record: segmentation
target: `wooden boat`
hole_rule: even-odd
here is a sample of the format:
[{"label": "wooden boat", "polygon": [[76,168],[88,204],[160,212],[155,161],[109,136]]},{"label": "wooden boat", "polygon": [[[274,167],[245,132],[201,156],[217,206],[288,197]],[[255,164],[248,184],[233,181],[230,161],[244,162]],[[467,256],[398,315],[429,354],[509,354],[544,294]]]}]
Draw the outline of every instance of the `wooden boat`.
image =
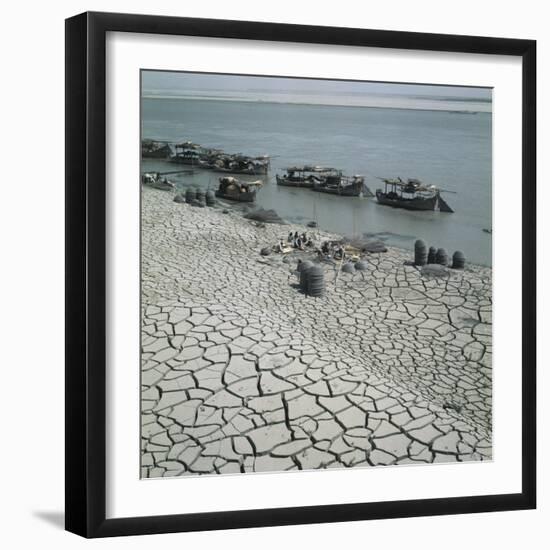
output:
[{"label": "wooden boat", "polygon": [[220,154],[214,158],[210,166],[209,167],[218,172],[248,175],[262,175],[267,174],[269,167],[269,157],[265,156],[257,157],[251,157],[240,155],[236,155]]},{"label": "wooden boat", "polygon": [[332,168],[317,166],[306,165],[302,166],[295,166],[286,168],[286,174],[281,176],[277,173],[276,178],[277,184],[282,186],[306,188],[313,188],[314,183],[321,183],[321,178],[323,174],[334,172]]},{"label": "wooden boat", "polygon": [[201,150],[199,160],[199,167],[206,169],[212,169],[215,167],[215,163],[218,158],[219,157],[225,154],[222,149],[211,148],[207,148],[203,147]]},{"label": "wooden boat", "polygon": [[380,204],[403,209],[425,211],[434,211],[438,209],[442,212],[454,212],[451,208],[441,196],[442,190],[433,185],[425,185],[420,180],[411,178],[406,181],[399,179],[382,179],[385,184],[385,188],[383,192],[380,188],[376,190],[376,196],[377,200]]},{"label": "wooden boat", "polygon": [[220,149],[204,147],[194,142],[187,141],[175,145],[175,154],[169,159],[175,163],[184,164],[225,173],[249,175],[258,175],[267,174],[270,163],[270,159],[268,155],[253,157],[247,156],[240,154],[229,154]]},{"label": "wooden boat", "polygon": [[372,193],[364,183],[364,177],[357,175],[351,177],[342,175],[342,172],[335,172],[322,177],[320,182],[314,184],[312,189],[315,191],[343,196],[350,196],[354,197],[363,196],[372,196]]},{"label": "wooden boat", "polygon": [[216,197],[241,202],[254,202],[256,196],[257,188],[262,185],[262,181],[249,182],[245,182],[233,177],[221,177],[219,180],[219,187],[215,193]]},{"label": "wooden boat", "polygon": [[168,181],[164,175],[158,172],[151,172],[142,174],[141,178],[142,180],[142,184],[160,190],[171,191],[175,189],[175,186],[173,182]]},{"label": "wooden boat", "polygon": [[168,143],[168,142],[147,139],[142,140],[141,149],[142,158],[147,158],[166,159],[171,157],[172,153],[172,149]]},{"label": "wooden boat", "polygon": [[175,155],[170,158],[171,162],[188,165],[199,166],[201,162],[201,145],[188,141],[181,143],[175,145]]}]

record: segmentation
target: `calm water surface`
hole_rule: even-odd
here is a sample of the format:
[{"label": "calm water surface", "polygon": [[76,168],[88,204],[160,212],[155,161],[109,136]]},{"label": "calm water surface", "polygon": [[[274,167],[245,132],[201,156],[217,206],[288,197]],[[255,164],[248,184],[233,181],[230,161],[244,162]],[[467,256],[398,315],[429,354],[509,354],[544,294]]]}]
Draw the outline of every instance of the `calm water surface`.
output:
[{"label": "calm water surface", "polygon": [[[492,227],[491,190],[492,118],[490,113],[463,114],[457,112],[236,101],[217,101],[196,99],[144,98],[142,102],[142,137],[179,141],[191,140],[206,146],[252,155],[269,154],[272,158],[271,170],[257,196],[257,204],[265,208],[273,208],[286,220],[302,223],[315,218],[321,228],[346,235],[374,234],[395,246],[412,248],[415,239],[422,238],[430,245],[446,248],[450,254],[460,248],[473,263],[491,265],[491,235],[482,230]],[[412,212],[378,205],[375,199],[337,197],[307,190],[277,187],[274,174],[291,165],[308,163],[335,166],[350,175],[363,173],[367,185],[373,192],[383,184],[377,177],[415,177],[456,193],[443,196],[456,213]],[[179,187],[194,185],[214,189],[221,174],[199,169],[191,176],[172,176]],[[145,160],[141,170],[173,170],[180,167],[165,161]]]}]

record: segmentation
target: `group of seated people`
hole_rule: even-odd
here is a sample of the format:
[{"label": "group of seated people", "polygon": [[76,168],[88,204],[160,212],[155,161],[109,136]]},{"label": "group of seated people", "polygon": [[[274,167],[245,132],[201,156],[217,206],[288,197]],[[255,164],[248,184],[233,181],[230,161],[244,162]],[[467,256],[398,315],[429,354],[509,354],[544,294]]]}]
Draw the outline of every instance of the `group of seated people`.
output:
[{"label": "group of seated people", "polygon": [[314,249],[317,253],[320,259],[327,259],[342,260],[346,254],[345,249],[342,243],[328,240],[323,241],[320,248],[314,248],[314,243],[311,237],[308,237],[305,232],[301,234],[297,232],[289,232],[286,242],[281,238],[274,249],[281,254],[289,251],[289,247],[300,250],[306,250],[306,248]]},{"label": "group of seated people", "polygon": [[287,238],[287,242],[291,243],[292,247],[303,251],[306,247],[313,247],[313,242],[312,238],[307,236],[305,232],[300,235],[297,231],[295,232],[290,232]]},{"label": "group of seated people", "polygon": [[290,247],[300,250],[304,250],[307,248],[312,248],[314,245],[313,239],[307,236],[305,232],[300,235],[297,231],[295,232],[290,232],[286,240],[280,239],[275,248],[277,252],[283,253],[288,252]]},{"label": "group of seated people", "polygon": [[319,256],[327,258],[332,258],[336,260],[344,259],[343,258],[345,255],[345,250],[343,245],[339,243],[335,243],[327,240],[322,242],[321,248],[319,252]]}]

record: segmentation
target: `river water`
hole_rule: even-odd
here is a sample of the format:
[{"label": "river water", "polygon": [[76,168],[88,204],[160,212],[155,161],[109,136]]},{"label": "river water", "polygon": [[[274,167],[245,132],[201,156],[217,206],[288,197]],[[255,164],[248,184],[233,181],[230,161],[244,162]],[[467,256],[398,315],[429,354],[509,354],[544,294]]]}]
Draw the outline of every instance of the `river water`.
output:
[{"label": "river water", "polygon": [[[142,137],[179,142],[189,140],[203,145],[254,156],[268,153],[272,159],[270,171],[256,201],[259,206],[275,209],[281,217],[293,222],[305,223],[315,218],[322,229],[345,235],[375,235],[391,245],[413,249],[414,239],[421,238],[429,245],[445,248],[449,254],[461,249],[469,261],[485,265],[492,264],[492,237],[485,229],[492,229],[492,116],[490,112],[474,112],[364,107],[259,101],[219,100],[195,98],[143,97],[142,102]],[[409,211],[378,205],[375,198],[347,198],[317,193],[307,189],[295,189],[276,186],[275,175],[288,166],[296,164],[319,164],[339,168],[349,175],[362,174],[371,191],[384,186],[378,177],[414,177],[453,192],[442,195],[455,213]],[[193,175],[169,176],[182,188],[190,185],[216,189],[220,173],[197,169]],[[187,167],[163,161],[144,159],[141,170],[168,171]]]}]

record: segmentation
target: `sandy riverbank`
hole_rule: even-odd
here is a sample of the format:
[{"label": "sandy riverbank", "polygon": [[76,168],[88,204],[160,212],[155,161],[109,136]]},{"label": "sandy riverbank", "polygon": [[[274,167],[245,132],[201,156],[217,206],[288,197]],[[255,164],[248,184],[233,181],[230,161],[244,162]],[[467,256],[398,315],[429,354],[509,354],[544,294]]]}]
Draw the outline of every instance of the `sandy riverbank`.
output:
[{"label": "sandy riverbank", "polygon": [[[385,253],[367,255],[368,270],[350,275],[342,272],[334,285],[335,268],[326,264],[327,294],[322,299],[302,296],[294,286],[296,259],[285,264],[280,255],[260,256],[260,249],[303,227],[292,225],[256,225],[235,210],[223,215],[221,208],[198,208],[173,202],[170,193],[144,188],[142,208],[142,476],[151,477],[191,474],[302,469],[491,459],[491,269],[469,265],[465,271],[452,271],[447,279],[427,279],[405,261],[412,260],[412,252],[391,248]],[[338,237],[319,231],[320,238]]]}]

